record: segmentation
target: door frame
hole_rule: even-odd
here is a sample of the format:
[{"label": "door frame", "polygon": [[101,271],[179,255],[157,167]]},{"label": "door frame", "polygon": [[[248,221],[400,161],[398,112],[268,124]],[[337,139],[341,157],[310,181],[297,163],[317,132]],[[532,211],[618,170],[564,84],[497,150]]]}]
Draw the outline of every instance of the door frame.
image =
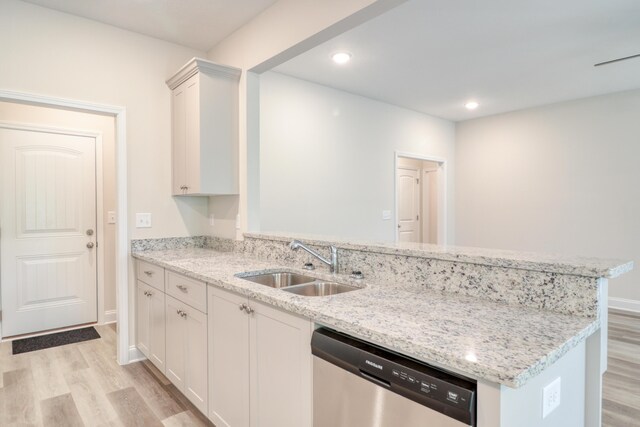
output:
[{"label": "door frame", "polygon": [[116,294],[116,315],[118,324],[117,345],[117,362],[122,365],[129,363],[131,358],[137,355],[135,347],[130,348],[129,339],[129,316],[131,308],[129,304],[129,275],[130,268],[127,203],[127,155],[126,132],[126,107],[99,104],[77,100],[4,90],[0,90],[0,101],[23,103],[48,107],[57,107],[95,114],[105,114],[115,118],[115,152],[116,174],[116,213],[117,217],[116,228],[115,266]]},{"label": "door frame", "polygon": [[448,201],[447,192],[447,162],[444,158],[419,154],[410,152],[398,151],[394,151],[394,213],[393,217],[394,221],[394,239],[397,243],[399,240],[397,225],[398,221],[398,189],[397,174],[399,159],[400,157],[418,160],[423,160],[435,162],[439,164],[438,173],[438,218],[437,245],[448,245],[447,226],[447,205]]},{"label": "door frame", "polygon": [[[0,129],[10,129],[62,135],[76,136],[92,138],[95,142],[95,154],[94,158],[96,178],[95,183],[96,211],[96,236],[99,244],[103,239],[105,231],[104,226],[103,203],[104,188],[103,175],[103,150],[102,133],[98,132],[85,130],[24,123],[17,123],[0,121]],[[96,254],[97,268],[96,272],[97,318],[97,323],[101,324],[105,322],[104,300],[104,268],[105,262],[104,245],[98,244],[96,250]],[[0,340],[2,337],[2,319],[0,319]]]}]

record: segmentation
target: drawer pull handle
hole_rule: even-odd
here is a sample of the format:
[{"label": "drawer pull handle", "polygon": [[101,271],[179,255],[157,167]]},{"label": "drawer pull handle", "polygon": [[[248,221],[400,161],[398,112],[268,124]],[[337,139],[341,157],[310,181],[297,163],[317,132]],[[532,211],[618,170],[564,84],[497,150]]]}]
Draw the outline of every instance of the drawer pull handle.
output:
[{"label": "drawer pull handle", "polygon": [[244,304],[239,305],[239,310],[241,311],[245,311],[247,306],[245,305],[247,304],[242,303]]},{"label": "drawer pull handle", "polygon": [[144,291],[144,295],[148,297],[151,297],[153,294],[152,293],[148,291]]},{"label": "drawer pull handle", "polygon": [[177,285],[177,288],[183,292],[188,293],[188,288],[186,286],[182,285]]},{"label": "drawer pull handle", "polygon": [[153,271],[147,270],[143,272],[148,276],[152,276],[153,275]]}]

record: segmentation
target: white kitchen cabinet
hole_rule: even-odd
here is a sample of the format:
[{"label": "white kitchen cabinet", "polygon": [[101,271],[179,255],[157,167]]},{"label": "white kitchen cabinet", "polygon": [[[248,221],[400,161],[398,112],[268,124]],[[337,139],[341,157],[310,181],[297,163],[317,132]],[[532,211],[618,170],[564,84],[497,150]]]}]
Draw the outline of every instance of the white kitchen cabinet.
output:
[{"label": "white kitchen cabinet", "polygon": [[238,194],[238,86],[241,70],[197,58],[194,58],[168,80],[167,84],[172,91],[172,195],[219,195]]},{"label": "white kitchen cabinet", "polygon": [[209,417],[216,425],[237,427],[249,426],[310,427],[312,423],[312,361],[310,342],[313,328],[310,320],[302,318],[224,290],[210,287],[208,292],[209,314],[209,410]]},{"label": "white kitchen cabinet", "polygon": [[217,427],[248,427],[250,421],[249,402],[249,317],[242,307],[247,305],[247,298],[239,295],[216,288],[210,287],[208,292],[209,352],[209,418]]},{"label": "white kitchen cabinet", "polygon": [[169,379],[203,414],[207,414],[207,395],[208,391],[207,382],[207,315],[172,296],[166,294],[166,375]]},{"label": "white kitchen cabinet", "polygon": [[138,279],[137,284],[137,291],[136,312],[137,320],[137,348],[163,373],[165,373],[165,294],[155,288],[148,285]]}]

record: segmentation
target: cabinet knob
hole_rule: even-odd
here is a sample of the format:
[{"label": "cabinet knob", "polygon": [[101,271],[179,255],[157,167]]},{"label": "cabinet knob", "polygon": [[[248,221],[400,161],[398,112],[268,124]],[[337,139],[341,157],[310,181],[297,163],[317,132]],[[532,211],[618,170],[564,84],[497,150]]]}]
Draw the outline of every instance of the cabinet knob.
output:
[{"label": "cabinet knob", "polygon": [[177,288],[183,292],[188,293],[188,288],[186,286],[182,285],[177,285]]},{"label": "cabinet knob", "polygon": [[247,308],[246,304],[242,303],[244,304],[239,305],[239,310],[242,311],[246,310],[246,306]]},{"label": "cabinet knob", "polygon": [[244,309],[246,313],[250,315],[254,313],[255,311],[254,309],[247,305],[245,305]]}]

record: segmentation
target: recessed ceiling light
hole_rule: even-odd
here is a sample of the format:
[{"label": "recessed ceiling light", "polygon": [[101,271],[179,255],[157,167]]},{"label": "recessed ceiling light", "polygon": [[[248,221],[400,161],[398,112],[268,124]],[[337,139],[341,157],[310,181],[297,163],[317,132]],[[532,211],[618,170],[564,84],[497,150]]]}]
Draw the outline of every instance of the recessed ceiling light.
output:
[{"label": "recessed ceiling light", "polygon": [[470,110],[474,110],[479,106],[478,102],[474,101],[470,101],[465,104],[465,107]]},{"label": "recessed ceiling light", "polygon": [[341,65],[346,63],[350,60],[352,56],[350,53],[346,52],[338,52],[332,55],[332,60],[336,63]]}]

